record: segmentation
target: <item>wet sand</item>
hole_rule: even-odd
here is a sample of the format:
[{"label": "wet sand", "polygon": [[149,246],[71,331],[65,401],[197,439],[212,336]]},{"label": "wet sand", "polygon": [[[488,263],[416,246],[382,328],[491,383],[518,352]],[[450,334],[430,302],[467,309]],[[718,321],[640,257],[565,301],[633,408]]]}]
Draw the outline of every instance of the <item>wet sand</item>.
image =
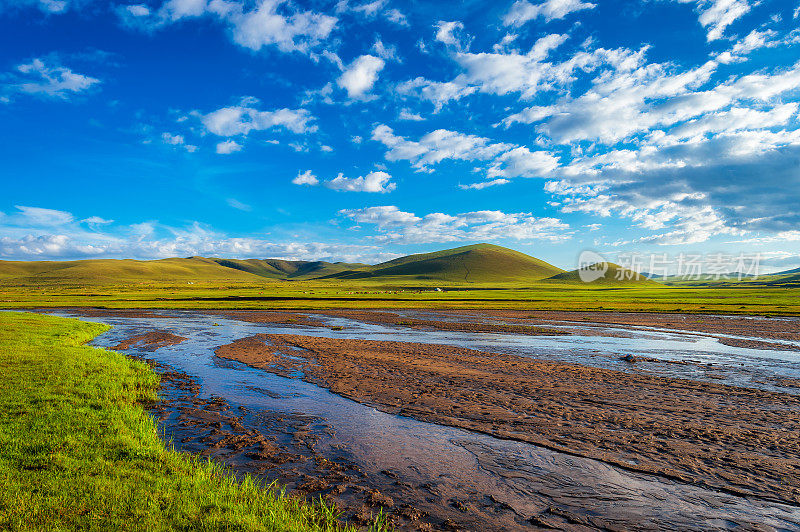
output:
[{"label": "wet sand", "polygon": [[[647,473],[740,495],[751,495],[791,504],[800,504],[800,398],[791,395],[694,381],[628,373],[564,363],[539,361],[511,355],[493,354],[449,346],[385,341],[335,339],[283,334],[254,336],[223,347],[223,356],[284,375],[302,371],[306,379],[343,396],[375,406],[385,411],[490,434],[496,437],[525,441],[561,452],[592,458],[629,470]],[[275,348],[292,357],[279,356]]]}]

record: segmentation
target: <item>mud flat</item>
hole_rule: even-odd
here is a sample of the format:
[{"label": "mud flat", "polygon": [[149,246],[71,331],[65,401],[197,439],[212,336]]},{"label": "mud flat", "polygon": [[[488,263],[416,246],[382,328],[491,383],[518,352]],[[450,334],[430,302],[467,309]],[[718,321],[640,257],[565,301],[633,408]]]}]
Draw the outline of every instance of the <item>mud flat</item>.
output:
[{"label": "mud flat", "polygon": [[163,347],[176,345],[186,340],[185,337],[179,336],[163,330],[158,330],[131,336],[112,347],[115,350],[126,350],[132,347],[153,351]]},{"label": "mud flat", "polygon": [[485,311],[449,311],[447,314],[461,316],[485,316],[531,324],[546,325],[556,322],[573,322],[587,324],[615,325],[669,329],[706,333],[714,335],[731,335],[754,336],[756,332],[760,338],[800,342],[800,318],[772,318],[737,316],[705,315],[694,315],[678,313],[592,312],[566,311],[534,311],[489,310]]},{"label": "mud flat", "polygon": [[[600,460],[618,467],[742,495],[748,495],[790,504],[800,504],[800,398],[792,395],[686,380],[627,373],[566,363],[539,361],[511,355],[493,354],[458,347],[402,342],[341,339],[269,333],[225,349],[225,356],[281,374],[302,371],[307,379],[345,397],[417,419],[483,432],[493,436],[529,442],[564,453]],[[268,341],[273,345],[249,351],[245,346]],[[277,362],[274,346],[288,356]]]},{"label": "mud flat", "polygon": [[400,313],[384,311],[371,311],[344,310],[340,311],[324,311],[317,314],[332,317],[341,317],[362,322],[405,327],[415,329],[427,329],[443,331],[474,333],[499,333],[527,335],[561,335],[566,333],[562,330],[532,325],[459,321],[451,321],[432,319],[422,319],[406,316]]}]

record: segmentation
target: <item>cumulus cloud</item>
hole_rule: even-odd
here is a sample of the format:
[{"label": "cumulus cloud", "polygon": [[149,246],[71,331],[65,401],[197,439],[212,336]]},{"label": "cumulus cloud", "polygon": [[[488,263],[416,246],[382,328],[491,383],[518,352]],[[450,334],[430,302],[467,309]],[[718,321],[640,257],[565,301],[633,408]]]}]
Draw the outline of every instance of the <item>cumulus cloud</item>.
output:
[{"label": "cumulus cloud", "polygon": [[[351,244],[335,242],[283,242],[251,237],[233,237],[217,231],[205,224],[194,222],[182,227],[173,227],[152,221],[129,225],[118,225],[97,216],[78,221],[70,212],[38,207],[18,206],[16,212],[0,219],[0,260],[62,260],[96,258],[123,258],[152,259],[173,257],[204,256],[243,258],[277,258],[287,260],[323,260],[357,262],[377,262],[394,258],[397,254],[386,252],[374,245]],[[230,198],[227,203],[235,209],[246,210],[250,207]],[[89,230],[81,226],[94,218],[104,220]]]},{"label": "cumulus cloud", "polygon": [[337,80],[337,85],[346,90],[350,98],[362,98],[367,92],[371,90],[378,78],[378,73],[385,67],[385,61],[381,58],[370,55],[362,55],[356,59],[348,66]]},{"label": "cumulus cloud", "polygon": [[254,107],[256,101],[252,99],[246,99],[238,105],[222,108],[199,117],[207,130],[215,135],[227,137],[248,134],[252,131],[258,131],[269,130],[274,128],[287,130],[297,134],[313,132],[317,130],[317,126],[312,124],[314,118],[306,109],[281,109],[273,111],[262,111]]},{"label": "cumulus cloud", "polygon": [[487,172],[487,177],[492,178],[535,177],[546,177],[560,166],[558,158],[545,151],[537,151],[531,152],[527,147],[517,147],[497,156]]},{"label": "cumulus cloud", "polygon": [[514,26],[519,27],[530,21],[540,17],[544,19],[548,22],[555,19],[561,19],[571,13],[583,10],[594,9],[596,4],[589,3],[578,0],[547,0],[538,4],[533,4],[526,0],[518,0],[512,6],[508,12],[503,16],[503,23],[507,26]]},{"label": "cumulus cloud", "polygon": [[402,109],[398,116],[398,120],[407,121],[423,121],[426,119],[418,113],[414,113],[407,109]]},{"label": "cumulus cloud", "polygon": [[168,132],[163,132],[161,138],[163,143],[169,145],[179,147],[184,149],[190,153],[197,151],[198,147],[187,143],[183,135],[172,134]]},{"label": "cumulus cloud", "polygon": [[274,46],[282,51],[309,54],[329,37],[337,22],[337,17],[311,11],[303,11],[287,0],[260,0],[250,3],[222,0],[167,0],[158,8],[151,9],[143,4],[117,9],[117,14],[126,26],[142,29],[153,30],[184,20],[207,17],[220,21],[229,28],[232,41],[243,47],[257,51],[266,46]]},{"label": "cumulus cloud", "polygon": [[240,151],[242,149],[242,145],[232,140],[229,140],[218,143],[216,146],[216,154],[229,154]]},{"label": "cumulus cloud", "polygon": [[412,95],[431,102],[437,112],[446,104],[452,101],[456,101],[477,91],[477,87],[467,85],[462,78],[458,78],[454,81],[450,82],[439,82],[428,80],[422,77],[419,77],[402,83],[397,86],[398,93],[405,95]]},{"label": "cumulus cloud", "polygon": [[368,224],[374,226],[378,234],[374,237],[375,241],[410,244],[434,243],[464,241],[480,241],[505,239],[523,241],[540,241],[561,242],[571,238],[572,233],[568,224],[554,218],[538,218],[529,213],[507,213],[500,211],[474,211],[455,214],[433,213],[422,216],[400,210],[395,206],[377,206],[358,209],[344,209],[339,211],[341,215],[360,225]]},{"label": "cumulus cloud", "polygon": [[469,48],[472,39],[464,33],[464,24],[459,21],[437,21],[436,28],[435,39],[444,44],[452,47],[458,50],[465,50]]},{"label": "cumulus cloud", "polygon": [[300,172],[291,182],[296,185],[300,185],[315,186],[319,184],[319,179],[313,174],[311,170],[307,170],[304,172]]},{"label": "cumulus cloud", "polygon": [[362,177],[348,178],[341,173],[335,178],[325,183],[326,187],[335,190],[359,192],[386,193],[395,190],[397,184],[390,182],[391,175],[383,171],[373,171]]},{"label": "cumulus cloud", "polygon": [[531,99],[543,93],[554,91],[566,92],[579,75],[599,71],[604,73],[608,71],[624,72],[633,70],[643,65],[647,47],[637,50],[600,48],[576,51],[563,61],[547,60],[551,55],[569,39],[567,34],[549,34],[538,39],[526,54],[516,50],[506,51],[505,47],[497,48],[494,53],[473,53],[461,52],[454,54],[453,58],[463,71],[450,81],[433,81],[420,77],[400,84],[398,90],[401,94],[418,96],[433,103],[437,110],[447,103],[478,92],[496,95],[516,93],[523,99]]},{"label": "cumulus cloud", "polygon": [[434,165],[446,159],[461,160],[484,160],[492,158],[514,146],[503,143],[491,143],[490,139],[473,135],[469,135],[442,129],[435,130],[421,137],[419,141],[414,141],[395,135],[392,129],[382,124],[374,128],[372,135],[372,139],[381,143],[389,149],[384,156],[390,161],[409,160],[415,168],[425,169],[430,165]]},{"label": "cumulus cloud", "polygon": [[391,182],[391,175],[384,171],[373,171],[364,176],[355,177],[353,178],[345,177],[343,173],[339,173],[335,178],[321,182],[319,178],[313,174],[311,170],[307,170],[298,174],[291,182],[297,185],[316,186],[321,184],[330,189],[335,190],[353,192],[386,193],[393,191],[396,187],[395,183]]},{"label": "cumulus cloud", "polygon": [[4,92],[8,94],[23,93],[63,99],[67,99],[71,96],[88,91],[93,87],[99,84],[100,80],[86,75],[77,73],[68,68],[36,57],[29,63],[24,63],[17,66],[16,71],[6,76],[10,81],[3,86]]}]

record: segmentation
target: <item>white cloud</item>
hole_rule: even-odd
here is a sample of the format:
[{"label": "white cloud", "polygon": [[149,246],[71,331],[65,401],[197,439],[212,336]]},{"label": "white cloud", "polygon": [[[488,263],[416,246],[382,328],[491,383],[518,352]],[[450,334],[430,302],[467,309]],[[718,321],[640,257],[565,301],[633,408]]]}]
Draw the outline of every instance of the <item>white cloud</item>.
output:
[{"label": "white cloud", "polygon": [[412,213],[401,211],[396,206],[379,206],[359,209],[345,209],[340,211],[341,215],[357,223],[374,225],[378,233],[373,239],[380,242],[394,242],[408,244],[465,241],[509,240],[562,242],[570,238],[572,234],[567,224],[555,218],[538,218],[529,213],[507,213],[500,211],[473,211],[451,215],[443,213],[431,213],[424,216],[418,216]]},{"label": "white cloud", "polygon": [[226,203],[231,207],[235,209],[247,212],[253,211],[251,206],[240,201],[234,198],[227,198]]},{"label": "white cloud", "polygon": [[397,86],[397,90],[400,94],[409,95],[413,95],[433,103],[436,112],[438,112],[443,106],[451,101],[456,101],[477,91],[476,87],[469,86],[464,83],[463,78],[458,78],[451,82],[437,82],[428,80],[422,77],[419,77],[402,83]]},{"label": "white cloud", "polygon": [[242,149],[242,145],[232,140],[229,140],[218,143],[216,146],[216,154],[229,154],[240,151]]},{"label": "white cloud", "polygon": [[[135,11],[128,8],[115,10],[124,25],[134,28],[152,30],[187,19],[209,17],[216,19],[228,26],[233,42],[243,47],[257,51],[266,46],[274,46],[284,52],[297,52],[313,55],[313,50],[329,37],[337,22],[337,18],[325,14],[297,9],[295,4],[286,0],[260,0],[250,3],[225,0],[167,0],[157,9],[151,9],[143,5],[134,6]],[[148,8],[147,13],[141,8]]]},{"label": "white cloud", "polygon": [[[7,260],[38,260],[102,258],[150,259],[193,256],[207,256],[241,258],[267,257],[288,260],[322,260],[356,262],[377,262],[395,258],[397,254],[385,252],[373,245],[357,245],[334,242],[277,242],[251,237],[231,237],[216,231],[207,225],[195,222],[185,227],[172,227],[153,222],[146,222],[125,226],[107,226],[90,231],[81,228],[70,213],[30,207],[27,212],[44,216],[48,223],[34,223],[26,216],[14,215],[0,227],[0,258]],[[229,205],[238,208],[246,205],[229,200]],[[45,213],[61,213],[56,218]]]},{"label": "white cloud", "polygon": [[352,62],[337,80],[338,86],[346,90],[350,98],[360,98],[373,87],[378,78],[378,73],[384,68],[385,64],[384,59],[370,55],[362,55]]},{"label": "white cloud", "polygon": [[452,47],[459,51],[469,49],[470,44],[472,39],[464,33],[464,24],[459,21],[438,21],[436,25],[436,30],[435,39],[444,44]]},{"label": "white cloud", "polygon": [[188,152],[191,153],[195,152],[198,148],[197,146],[186,143],[184,136],[164,132],[161,137],[163,143],[170,145],[183,148]]},{"label": "white cloud", "polygon": [[364,223],[375,224],[380,228],[384,228],[395,225],[404,225],[418,222],[422,219],[413,214],[399,210],[396,206],[377,206],[358,209],[346,209],[339,211],[342,214],[358,223]]},{"label": "white cloud", "polygon": [[395,8],[393,8],[386,11],[385,14],[386,19],[399,25],[404,26],[408,26],[409,24],[406,16],[402,12]]},{"label": "white cloud", "polygon": [[208,131],[216,135],[228,137],[239,135],[246,135],[253,131],[260,131],[275,128],[283,128],[297,134],[306,133],[316,131],[317,126],[311,124],[315,119],[306,109],[281,109],[273,111],[261,111],[253,107],[250,99],[246,99],[238,106],[225,107],[201,116],[202,123]]},{"label": "white cloud", "polygon": [[547,0],[538,4],[533,4],[525,0],[518,0],[513,4],[511,8],[503,17],[503,21],[506,26],[521,26],[530,21],[540,17],[548,21],[563,18],[570,13],[595,8],[597,4],[582,2],[579,0]]},{"label": "white cloud", "polygon": [[71,213],[63,211],[38,207],[24,206],[17,205],[16,208],[20,212],[17,216],[17,222],[21,224],[28,224],[32,226],[56,226],[70,223],[75,219]]},{"label": "white cloud", "polygon": [[377,56],[385,60],[390,61],[400,61],[396,46],[392,45],[387,45],[383,43],[381,39],[376,39],[376,40],[371,49]]},{"label": "white cloud", "polygon": [[233,25],[233,40],[243,46],[257,51],[264,46],[274,45],[283,51],[295,51],[306,52],[321,42],[329,36],[337,21],[335,17],[308,11],[298,11],[287,17],[277,12],[280,5],[289,5],[279,0],[262,0],[254,10],[247,12],[235,11],[227,17]]},{"label": "white cloud", "polygon": [[409,24],[406,16],[399,10],[395,8],[387,8],[388,0],[376,0],[356,5],[352,5],[346,0],[340,0],[336,6],[336,13],[352,12],[370,19],[375,18],[379,16],[392,23],[402,26],[408,26]]},{"label": "white cloud", "polygon": [[319,184],[319,179],[313,174],[311,170],[307,170],[304,172],[299,173],[292,181],[293,184],[298,185],[302,185],[315,186]]},{"label": "white cloud", "polygon": [[698,19],[700,23],[707,31],[707,40],[710,41],[721,39],[727,27],[749,11],[751,7],[747,0],[676,0],[680,3],[689,3],[696,4],[699,15]]},{"label": "white cloud", "polygon": [[424,169],[429,165],[436,164],[446,159],[463,160],[488,160],[512,148],[512,145],[501,143],[491,143],[489,139],[442,129],[435,130],[421,137],[419,141],[411,141],[399,136],[395,135],[392,129],[385,125],[379,125],[372,131],[372,139],[382,143],[389,149],[386,153],[385,158],[390,161],[409,160],[415,168]]},{"label": "white cloud", "polygon": [[395,190],[396,184],[390,182],[391,175],[383,171],[373,171],[362,177],[348,178],[341,173],[335,178],[329,181],[325,182],[325,186],[331,189],[345,191],[380,193],[387,193]]},{"label": "white cloud", "polygon": [[105,219],[101,217],[97,216],[91,216],[91,217],[81,220],[82,224],[83,223],[89,224],[90,226],[97,225],[105,225],[110,224],[115,221],[110,219]]},{"label": "white cloud", "polygon": [[72,4],[80,4],[84,2],[77,1],[72,3],[67,0],[7,0],[4,2],[0,0],[0,8],[4,8],[4,4],[8,4],[13,7],[34,7],[49,15],[64,14],[72,8],[77,6]]},{"label": "white cloud", "polygon": [[536,177],[540,178],[546,177],[559,167],[559,160],[549,152],[543,151],[537,151],[531,152],[527,147],[517,147],[496,157],[487,172],[487,177],[491,178]]},{"label": "white cloud", "polygon": [[778,44],[771,40],[777,35],[777,31],[769,30],[760,31],[756,30],[752,30],[745,38],[738,40],[732,48],[731,53],[735,55],[745,55],[757,49],[764,47],[771,47]]},{"label": "white cloud", "polygon": [[75,94],[85,92],[101,82],[97,79],[83,74],[75,73],[71,69],[55,64],[47,64],[44,60],[37,58],[28,63],[21,64],[16,67],[16,73],[10,75],[11,82],[4,85],[5,91],[12,93],[25,93],[66,99]]},{"label": "white cloud", "polygon": [[398,116],[398,120],[409,121],[423,121],[426,119],[417,113],[414,113],[407,109],[402,109]]},{"label": "white cloud", "polygon": [[488,181],[480,182],[465,185],[460,183],[459,188],[467,190],[467,189],[480,190],[487,188],[506,184],[510,182],[508,179],[501,178]]}]

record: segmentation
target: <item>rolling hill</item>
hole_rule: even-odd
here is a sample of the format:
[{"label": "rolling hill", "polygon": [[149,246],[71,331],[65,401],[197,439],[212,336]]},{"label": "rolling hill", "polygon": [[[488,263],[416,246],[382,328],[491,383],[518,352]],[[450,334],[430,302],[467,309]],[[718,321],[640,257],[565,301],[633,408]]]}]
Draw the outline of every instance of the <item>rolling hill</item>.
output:
[{"label": "rolling hill", "polygon": [[544,280],[547,282],[558,282],[574,284],[586,284],[589,286],[630,287],[656,287],[662,285],[642,275],[613,263],[601,263],[607,265],[604,275],[589,283],[585,283],[581,278],[582,271],[588,273],[588,268],[583,268],[561,273],[554,275]]},{"label": "rolling hill", "polygon": [[0,261],[0,280],[30,283],[99,283],[166,281],[186,282],[205,281],[230,281],[257,282],[265,280],[333,280],[412,281],[428,280],[448,282],[531,282],[554,276],[564,271],[538,259],[516,251],[490,244],[478,244],[429,253],[410,255],[375,265],[352,263],[316,261],[291,261],[276,259],[233,259],[194,257],[142,261],[136,260],[97,259],[73,261],[36,261],[28,262]]},{"label": "rolling hill", "polygon": [[213,260],[200,257],[189,257],[142,261],[136,260],[96,259],[73,261],[0,262],[0,278],[6,279],[10,278],[33,282],[80,282],[84,283],[101,282],[166,281],[209,281],[249,280],[253,278],[252,274],[233,269],[222,267]]},{"label": "rolling hill", "polygon": [[276,259],[211,259],[221,266],[246,272],[263,277],[277,279],[310,279],[320,277],[369,266],[365,264],[337,262],[333,263],[322,261],[291,261]]},{"label": "rolling hill", "polygon": [[516,251],[490,244],[477,244],[429,253],[410,255],[375,265],[344,271],[320,277],[324,279],[359,280],[365,279],[386,281],[399,280],[431,280],[455,282],[527,282],[541,280],[564,271],[546,262]]},{"label": "rolling hill", "polygon": [[287,261],[275,259],[255,259],[241,260],[197,257],[144,260],[95,259],[74,261],[34,261],[28,262],[0,261],[0,279],[16,279],[28,282],[79,282],[86,283],[116,281],[126,282],[171,281],[187,282],[202,281],[258,281],[263,278],[276,279],[309,279],[367,265],[346,263],[332,263],[321,261]]}]

